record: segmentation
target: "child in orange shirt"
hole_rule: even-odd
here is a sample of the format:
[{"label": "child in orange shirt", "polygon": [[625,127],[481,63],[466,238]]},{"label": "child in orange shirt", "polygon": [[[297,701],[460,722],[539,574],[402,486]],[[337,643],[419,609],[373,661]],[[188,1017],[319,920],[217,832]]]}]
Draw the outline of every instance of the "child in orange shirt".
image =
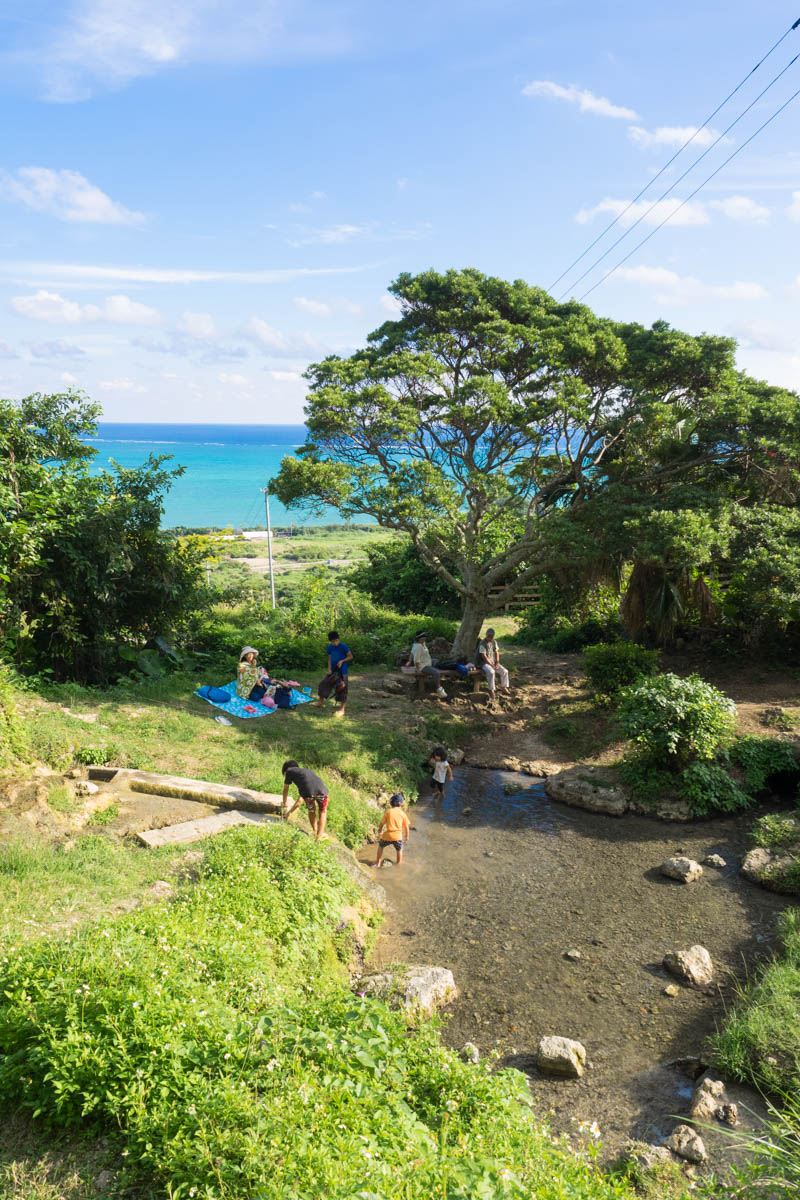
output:
[{"label": "child in orange shirt", "polygon": [[385,848],[393,845],[396,851],[396,863],[401,864],[404,842],[408,841],[410,833],[410,826],[407,816],[402,807],[404,800],[403,794],[393,794],[390,800],[390,806],[385,812],[378,829],[378,848],[375,866],[380,868]]}]

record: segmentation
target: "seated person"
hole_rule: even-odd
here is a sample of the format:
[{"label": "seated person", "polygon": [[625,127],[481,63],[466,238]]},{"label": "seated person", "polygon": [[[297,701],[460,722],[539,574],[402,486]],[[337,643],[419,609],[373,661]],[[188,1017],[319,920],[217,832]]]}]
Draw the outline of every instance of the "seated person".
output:
[{"label": "seated person", "polygon": [[270,681],[268,671],[258,664],[258,651],[250,646],[245,646],[241,651],[237,674],[236,687],[236,693],[239,698],[253,701],[260,701],[265,694]]},{"label": "seated person", "polygon": [[478,644],[478,662],[489,684],[489,697],[495,697],[496,682],[503,691],[509,691],[509,675],[507,669],[500,663],[500,649],[495,637],[494,629],[488,628],[484,637]]},{"label": "seated person", "polygon": [[427,646],[427,632],[419,630],[415,635],[411,651],[411,660],[414,666],[416,675],[431,680],[436,690],[436,695],[442,698],[446,698],[446,693],[441,684],[441,676],[439,670],[433,667],[430,653]]}]

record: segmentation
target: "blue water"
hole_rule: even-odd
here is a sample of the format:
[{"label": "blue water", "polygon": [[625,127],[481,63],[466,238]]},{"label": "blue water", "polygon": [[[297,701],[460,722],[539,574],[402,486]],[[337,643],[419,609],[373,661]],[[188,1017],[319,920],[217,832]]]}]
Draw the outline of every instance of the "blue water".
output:
[{"label": "blue water", "polygon": [[[184,475],[175,481],[165,500],[162,526],[265,527],[264,497],[259,490],[278,472],[283,456],[293,453],[305,441],[304,425],[143,424],[100,422],[97,437],[85,440],[98,451],[92,465],[95,470],[107,467],[111,458],[125,468],[142,464],[150,454],[171,454],[172,464],[186,467]],[[272,525],[318,525],[343,522],[336,509],[328,509],[320,516],[301,510],[287,510],[273,497],[269,499]]]}]

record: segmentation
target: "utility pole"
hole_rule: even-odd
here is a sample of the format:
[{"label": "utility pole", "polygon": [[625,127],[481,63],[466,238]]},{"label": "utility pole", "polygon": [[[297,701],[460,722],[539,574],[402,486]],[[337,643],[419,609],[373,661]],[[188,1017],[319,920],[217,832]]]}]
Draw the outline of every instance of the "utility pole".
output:
[{"label": "utility pole", "polygon": [[276,609],[276,603],[274,577],[272,546],[272,536],[269,505],[269,490],[267,487],[260,489],[265,498],[268,550],[270,585],[272,609]]}]

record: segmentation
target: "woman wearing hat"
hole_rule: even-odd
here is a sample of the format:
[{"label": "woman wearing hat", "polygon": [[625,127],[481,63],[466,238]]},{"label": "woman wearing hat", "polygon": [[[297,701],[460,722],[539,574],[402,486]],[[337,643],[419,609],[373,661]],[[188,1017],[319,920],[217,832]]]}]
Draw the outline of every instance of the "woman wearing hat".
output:
[{"label": "woman wearing hat", "polygon": [[415,668],[415,674],[418,676],[422,675],[431,679],[436,689],[436,694],[441,698],[446,698],[446,693],[441,684],[441,674],[432,664],[431,656],[427,646],[427,635],[425,631],[419,630],[415,635],[411,651],[411,660]]},{"label": "woman wearing hat", "polygon": [[258,701],[266,694],[266,685],[269,681],[268,671],[258,664],[258,651],[251,646],[244,646],[241,652],[237,671],[236,690],[238,696],[242,699]]}]

